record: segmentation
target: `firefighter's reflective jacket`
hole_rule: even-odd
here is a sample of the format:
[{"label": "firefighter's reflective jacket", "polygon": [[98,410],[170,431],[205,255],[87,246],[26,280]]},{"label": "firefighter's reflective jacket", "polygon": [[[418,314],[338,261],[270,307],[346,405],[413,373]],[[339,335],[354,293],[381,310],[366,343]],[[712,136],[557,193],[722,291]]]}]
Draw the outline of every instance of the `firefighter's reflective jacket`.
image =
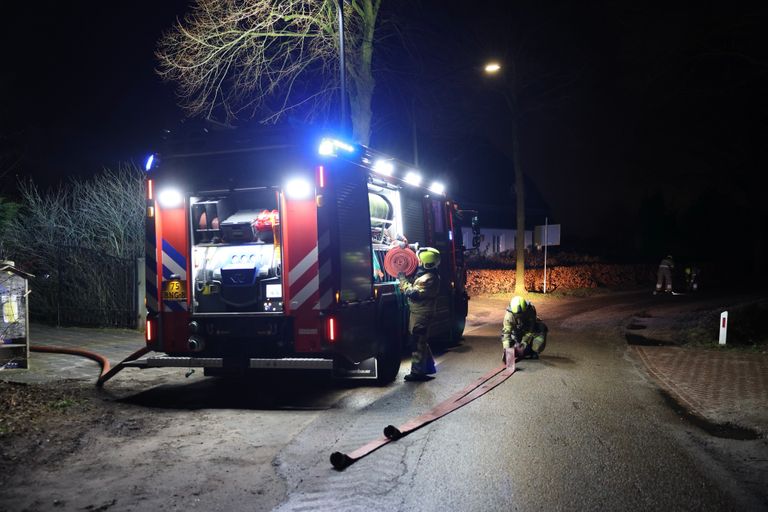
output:
[{"label": "firefighter's reflective jacket", "polygon": [[507,307],[503,321],[502,334],[502,343],[504,348],[509,348],[513,345],[522,341],[524,334],[537,331],[537,313],[533,304],[528,303],[526,309],[519,313],[515,314]]},{"label": "firefighter's reflective jacket", "polygon": [[420,268],[412,282],[404,278],[400,279],[400,288],[404,293],[408,301],[410,311],[409,332],[413,334],[422,334],[422,330],[426,331],[434,314],[436,301],[440,288],[440,277],[435,270],[427,270]]}]

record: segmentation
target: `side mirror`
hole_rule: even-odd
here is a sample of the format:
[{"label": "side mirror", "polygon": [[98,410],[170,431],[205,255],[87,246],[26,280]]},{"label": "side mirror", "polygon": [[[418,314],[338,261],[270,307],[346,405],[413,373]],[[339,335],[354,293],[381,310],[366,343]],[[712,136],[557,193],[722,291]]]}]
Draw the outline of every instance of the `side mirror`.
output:
[{"label": "side mirror", "polygon": [[480,228],[479,219],[477,215],[474,215],[471,219],[471,221],[472,231],[474,235],[479,235],[480,233]]}]

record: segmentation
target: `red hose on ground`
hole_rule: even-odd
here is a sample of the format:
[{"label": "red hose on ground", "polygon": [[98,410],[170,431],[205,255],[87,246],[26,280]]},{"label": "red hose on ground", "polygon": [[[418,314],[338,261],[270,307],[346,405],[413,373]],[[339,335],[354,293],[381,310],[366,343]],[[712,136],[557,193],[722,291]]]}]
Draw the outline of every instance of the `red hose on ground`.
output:
[{"label": "red hose on ground", "polygon": [[117,365],[107,372],[103,372],[97,381],[96,386],[98,387],[102,387],[106,381],[110,379],[124,368],[124,363],[134,360],[142,356],[151,351],[148,347],[144,346],[127,357]]},{"label": "red hose on ground", "polygon": [[102,368],[99,378],[100,378],[110,371],[111,365],[108,359],[99,354],[85,350],[60,347],[55,347],[32,345],[29,350],[33,352],[54,353],[58,353],[82,356],[93,360],[99,363]]},{"label": "red hose on ground", "polygon": [[30,347],[30,351],[34,352],[51,353],[58,353],[74,355],[85,357],[93,360],[99,363],[102,368],[96,383],[96,387],[102,387],[104,383],[124,368],[123,363],[134,360],[142,356],[150,351],[149,347],[144,346],[127,357],[113,368],[108,359],[101,355],[87,350],[62,347],[54,347],[34,345]]}]

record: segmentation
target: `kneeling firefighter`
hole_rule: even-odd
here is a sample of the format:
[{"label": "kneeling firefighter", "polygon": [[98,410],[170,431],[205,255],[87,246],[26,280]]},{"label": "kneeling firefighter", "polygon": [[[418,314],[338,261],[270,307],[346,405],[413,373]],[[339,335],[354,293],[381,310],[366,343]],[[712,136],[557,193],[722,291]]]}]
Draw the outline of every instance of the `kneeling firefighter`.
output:
[{"label": "kneeling firefighter", "polygon": [[398,274],[399,284],[407,299],[410,311],[408,331],[410,335],[410,341],[414,349],[412,355],[411,372],[405,376],[405,381],[425,381],[431,379],[430,374],[436,373],[435,363],[428,342],[431,324],[435,313],[436,299],[440,289],[440,277],[437,270],[440,263],[440,254],[438,250],[430,247],[418,249],[417,254],[419,262],[418,270],[410,281],[403,273]]},{"label": "kneeling firefighter", "polygon": [[536,359],[545,347],[548,328],[537,316],[536,310],[533,304],[519,296],[514,296],[506,310],[503,322],[502,333],[503,359],[506,363],[508,357],[528,357]]}]

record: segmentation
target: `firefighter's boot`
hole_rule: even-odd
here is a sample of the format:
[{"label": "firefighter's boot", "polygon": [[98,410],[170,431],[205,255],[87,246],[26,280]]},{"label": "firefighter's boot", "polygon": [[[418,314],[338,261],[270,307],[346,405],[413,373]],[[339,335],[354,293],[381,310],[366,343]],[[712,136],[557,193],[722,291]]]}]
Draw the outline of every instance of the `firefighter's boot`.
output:
[{"label": "firefighter's boot", "polygon": [[412,354],[411,372],[405,376],[405,381],[426,381],[434,378],[429,375],[436,372],[435,362],[428,344],[426,335],[413,335],[415,343],[415,348]]}]

